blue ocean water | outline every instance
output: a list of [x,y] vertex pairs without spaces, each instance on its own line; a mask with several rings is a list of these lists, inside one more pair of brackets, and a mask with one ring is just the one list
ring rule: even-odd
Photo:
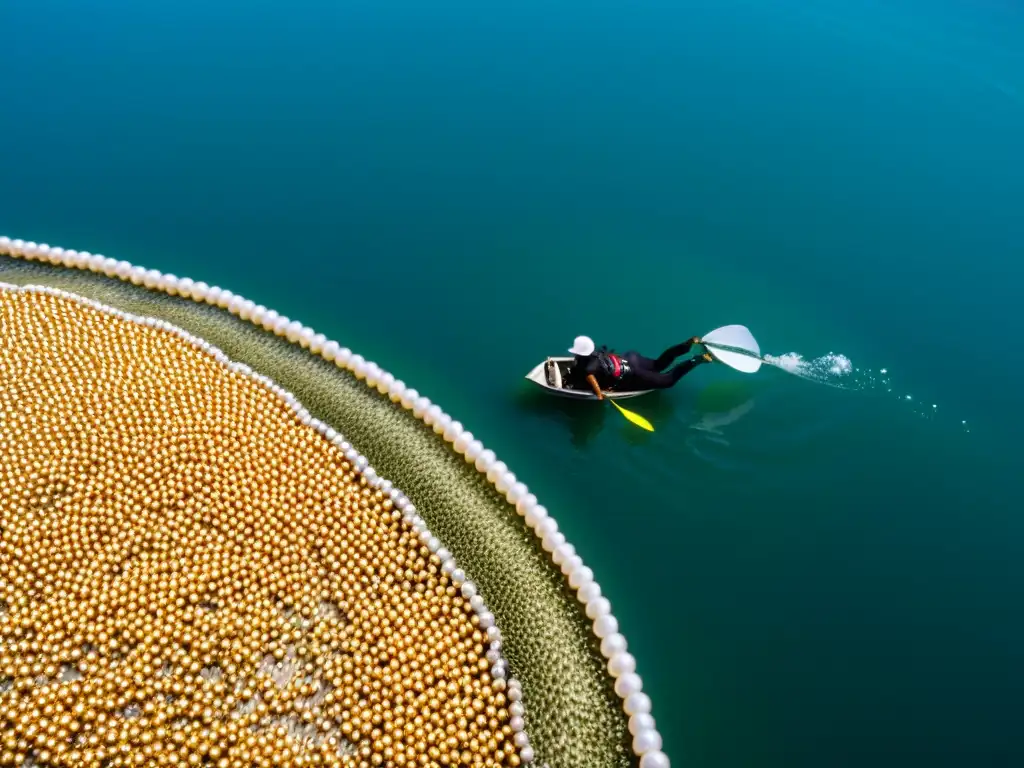
[[[13,0],[0,6],[6,62],[0,77],[1,233],[96,252],[230,288],[341,340],[437,400],[499,454],[543,499],[602,583],[637,657],[672,764],[700,766],[943,765],[1018,765],[1024,638],[1018,399],[1023,325],[1016,303],[1024,265],[1024,10],[1008,0],[621,3],[305,2]],[[854,371],[809,382],[772,367],[747,377],[719,366],[699,369],[672,390],[631,402],[657,429],[648,436],[598,404],[563,404],[532,391],[522,377],[540,358],[563,351],[577,334],[649,354],[727,323],[744,323],[771,354],[846,355]]]

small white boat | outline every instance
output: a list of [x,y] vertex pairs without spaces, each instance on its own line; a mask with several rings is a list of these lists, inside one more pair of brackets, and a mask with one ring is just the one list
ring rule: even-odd
[[[577,400],[597,400],[596,396],[589,386],[586,390],[574,389],[564,386],[568,376],[568,368],[575,358],[569,356],[564,357],[550,357],[536,366],[524,377],[554,395]],[[654,390],[630,390],[625,391],[610,391],[604,393],[607,399],[627,399],[649,393]]]

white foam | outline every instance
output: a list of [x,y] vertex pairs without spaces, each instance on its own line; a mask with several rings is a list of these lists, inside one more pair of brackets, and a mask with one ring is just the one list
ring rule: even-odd
[[849,376],[853,371],[853,365],[849,358],[842,354],[831,353],[811,360],[806,360],[798,353],[792,352],[781,356],[765,355],[764,361],[789,373],[821,383],[837,386],[832,380],[837,378]]
[[[812,382],[847,390],[871,390],[884,389],[888,394],[893,392],[888,369],[883,367],[876,371],[869,369],[855,369],[850,359],[845,355],[831,352],[825,355],[809,360],[804,359],[799,353],[791,352],[780,356],[768,355],[763,356],[764,362],[786,372]],[[919,403],[911,393],[895,395],[900,400],[908,404],[917,415],[927,419],[933,419],[938,411],[938,405],[934,403]],[[964,431],[970,431],[965,420],[960,423]]]

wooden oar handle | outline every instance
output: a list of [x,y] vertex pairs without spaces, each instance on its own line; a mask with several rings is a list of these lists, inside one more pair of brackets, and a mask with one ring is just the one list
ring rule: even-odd
[[603,400],[604,396],[595,377],[592,373],[587,376],[587,380],[590,384],[595,393],[599,400]]

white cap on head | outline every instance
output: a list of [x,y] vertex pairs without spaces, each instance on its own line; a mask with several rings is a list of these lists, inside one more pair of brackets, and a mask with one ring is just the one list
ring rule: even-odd
[[595,351],[595,344],[591,338],[587,336],[579,336],[575,338],[573,346],[568,351],[575,355],[581,355],[585,356],[590,355]]

